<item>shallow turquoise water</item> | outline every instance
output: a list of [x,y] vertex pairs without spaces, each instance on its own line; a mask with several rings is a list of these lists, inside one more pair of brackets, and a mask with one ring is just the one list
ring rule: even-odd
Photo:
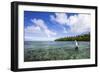
[[[75,46],[75,42],[73,41],[69,42],[71,41],[64,42],[60,42],[56,41],[57,42],[53,41],[25,41],[24,45],[26,45],[24,47],[28,49],[36,49],[41,48],[42,49],[51,47],[56,48],[65,48],[65,47],[69,49],[73,49]],[[89,48],[90,47],[90,43],[88,42],[78,42],[79,46],[81,49],[85,48]]]
[[24,52],[24,61],[39,61],[54,60],[61,60],[76,59],[85,59],[90,58],[90,42],[86,42],[82,41],[78,42],[79,46],[79,50],[77,53],[75,50],[75,42],[73,41],[65,41],[67,42],[63,41],[25,41],[24,44],[24,49],[25,47]]

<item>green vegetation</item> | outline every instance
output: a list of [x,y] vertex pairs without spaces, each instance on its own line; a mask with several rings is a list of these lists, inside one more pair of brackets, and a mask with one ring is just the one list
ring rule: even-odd
[[69,37],[59,38],[54,41],[75,41],[73,40],[82,41],[90,41],[90,34],[83,34],[85,35],[80,35],[72,37]]
[[89,48],[80,49],[79,51],[75,51],[75,49],[71,49],[61,48],[55,48],[55,49],[50,47],[49,49],[25,49],[24,54],[24,60],[25,62],[36,61],[42,61],[55,60],[63,60],[76,59],[86,59],[90,58],[90,53]]

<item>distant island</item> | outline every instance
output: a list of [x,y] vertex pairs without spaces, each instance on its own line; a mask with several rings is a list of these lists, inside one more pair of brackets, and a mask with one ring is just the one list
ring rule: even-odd
[[55,41],[76,41],[74,40],[81,41],[90,41],[90,33],[86,34],[84,34],[75,36],[69,37],[65,37],[56,39]]

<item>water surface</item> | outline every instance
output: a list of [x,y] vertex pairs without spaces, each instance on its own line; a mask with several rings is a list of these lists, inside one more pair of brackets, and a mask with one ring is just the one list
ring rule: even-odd
[[78,41],[79,46],[79,50],[77,51],[75,51],[75,42],[73,41],[25,41],[24,44],[24,61],[39,61],[54,60],[62,60],[77,59],[86,59],[90,58],[90,42],[80,41],[80,42]]

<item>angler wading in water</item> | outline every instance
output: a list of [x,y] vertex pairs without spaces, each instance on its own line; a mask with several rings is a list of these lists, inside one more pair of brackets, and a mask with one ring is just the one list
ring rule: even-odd
[[79,50],[79,46],[77,41],[75,39],[75,51],[78,51]]

